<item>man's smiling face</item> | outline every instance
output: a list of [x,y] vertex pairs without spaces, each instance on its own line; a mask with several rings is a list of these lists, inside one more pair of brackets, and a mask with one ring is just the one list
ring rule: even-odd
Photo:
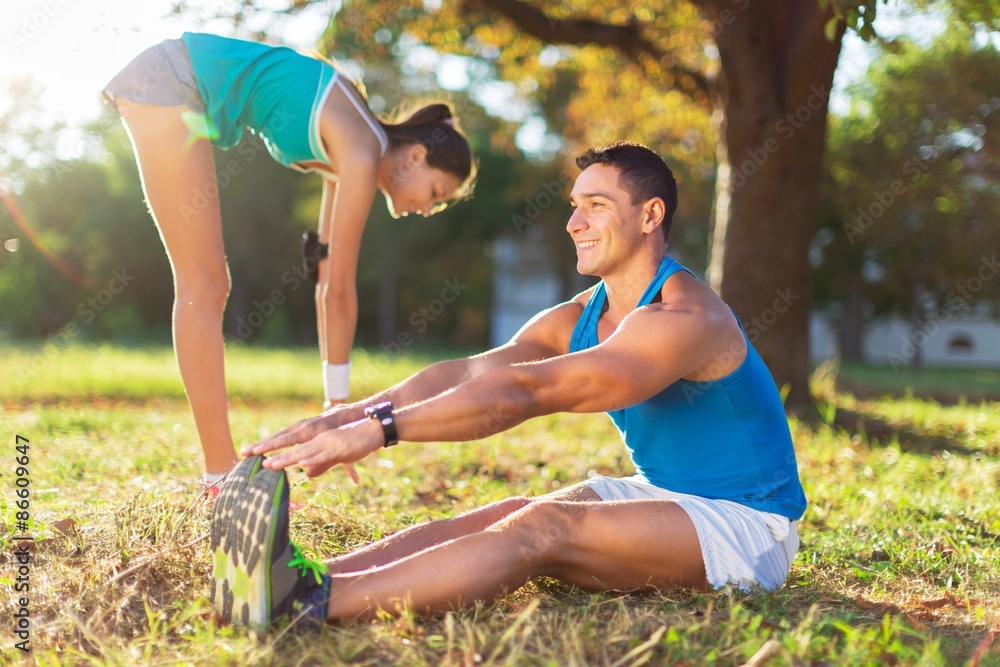
[[575,243],[577,255],[577,269],[582,275],[604,276],[613,271],[624,261],[631,257],[642,240],[642,204],[633,204],[631,195],[619,185],[619,169],[607,165],[593,164],[585,169],[577,178],[570,196],[570,203],[574,210],[565,228]]

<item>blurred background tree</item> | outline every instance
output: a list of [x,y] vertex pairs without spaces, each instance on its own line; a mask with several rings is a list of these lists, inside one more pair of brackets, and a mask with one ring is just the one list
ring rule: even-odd
[[[988,308],[1000,298],[1000,280],[982,280],[982,288],[970,293],[962,287],[985,265],[995,275],[995,250],[1000,247],[1000,229],[995,216],[1000,207],[1000,88],[1000,56],[988,33],[951,20],[948,28],[927,47],[903,38],[882,45],[882,53],[852,92],[854,101],[850,113],[834,121],[830,138],[829,204],[814,245],[819,302],[837,306],[840,320],[841,347],[847,360],[859,360],[865,322],[879,316],[898,315],[910,320],[912,337],[929,321],[959,316],[964,309]],[[921,364],[918,345],[909,359],[916,370]]]

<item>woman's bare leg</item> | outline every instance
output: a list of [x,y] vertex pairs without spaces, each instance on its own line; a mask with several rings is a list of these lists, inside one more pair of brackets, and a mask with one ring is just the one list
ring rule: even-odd
[[158,107],[118,99],[118,105],[133,145],[147,202],[170,260],[175,282],[175,299],[173,313],[173,334],[175,351],[182,379],[194,416],[205,458],[206,470],[211,473],[228,472],[237,461],[228,420],[224,365],[222,318],[230,287],[230,279],[223,247],[221,216],[214,160],[209,140],[193,137],[182,116],[186,106]]

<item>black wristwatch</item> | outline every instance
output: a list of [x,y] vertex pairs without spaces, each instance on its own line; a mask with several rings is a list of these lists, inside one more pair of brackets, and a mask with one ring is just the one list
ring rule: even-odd
[[384,447],[389,447],[399,442],[397,429],[393,413],[393,404],[388,401],[376,404],[365,407],[365,413],[369,418],[377,420],[380,424],[382,428],[384,436]]

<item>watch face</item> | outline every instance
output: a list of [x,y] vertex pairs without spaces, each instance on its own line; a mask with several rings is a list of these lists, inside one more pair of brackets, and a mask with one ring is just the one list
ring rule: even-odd
[[393,407],[392,402],[384,402],[368,406],[365,409],[365,414],[371,418],[381,418],[382,415],[391,414]]
[[372,418],[392,411],[392,403],[386,401],[383,403],[378,403],[365,407],[365,414]]

